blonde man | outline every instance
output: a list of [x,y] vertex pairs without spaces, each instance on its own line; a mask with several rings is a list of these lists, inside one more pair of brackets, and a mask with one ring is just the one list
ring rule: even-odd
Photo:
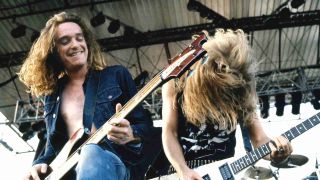
[[[45,119],[47,130],[47,141],[45,151],[34,162],[30,171],[24,179],[38,179],[42,175],[46,176],[50,171],[49,165],[54,159],[67,141],[83,128],[88,135],[92,133],[102,126],[117,111],[136,93],[136,87],[129,72],[123,66],[107,66],[104,59],[99,46],[86,25],[78,16],[62,12],[48,20],[38,39],[33,45],[23,65],[19,74],[21,80],[33,95],[40,96],[45,96]],[[143,172],[137,172],[133,166],[140,162],[145,152],[143,144],[151,139],[151,122],[140,105],[128,115],[127,119],[111,119],[107,124],[106,137],[98,144],[91,144],[82,146],[79,161],[74,169],[70,170],[64,179],[143,179]]]

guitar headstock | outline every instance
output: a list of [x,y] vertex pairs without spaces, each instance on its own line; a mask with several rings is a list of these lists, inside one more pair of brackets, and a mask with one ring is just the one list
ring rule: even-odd
[[206,52],[202,47],[202,45],[207,41],[207,37],[204,33],[198,36],[192,43],[179,54],[176,57],[172,58],[171,63],[168,67],[165,68],[163,72],[161,72],[161,78],[166,81],[173,78],[177,78],[179,77],[186,71],[197,61],[206,54]]

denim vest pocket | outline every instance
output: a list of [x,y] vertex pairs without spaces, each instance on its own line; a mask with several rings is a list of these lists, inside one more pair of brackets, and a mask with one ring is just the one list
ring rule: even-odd
[[44,115],[46,119],[50,114],[54,113],[51,111],[53,111],[55,103],[53,102],[46,102],[44,106]]
[[[95,119],[96,122],[99,127],[115,113],[115,105],[119,102],[119,98],[122,94],[122,91],[119,86],[114,86],[112,87],[108,87],[98,92],[96,103],[96,112],[95,114],[100,118]],[[102,114],[102,118],[101,116]]]
[[55,111],[58,102],[52,101],[48,101],[45,103],[44,110],[44,116],[46,121],[47,129],[48,130],[50,130],[50,134],[52,134],[55,128],[54,129],[54,124],[55,120],[57,117],[57,115]]

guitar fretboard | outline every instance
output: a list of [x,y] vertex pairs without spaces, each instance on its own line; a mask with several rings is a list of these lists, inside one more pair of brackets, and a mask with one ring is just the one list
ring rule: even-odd
[[[262,158],[272,152],[271,151],[271,150],[268,144],[269,143],[266,143],[261,146],[250,152],[246,155],[238,159],[230,164],[230,166],[234,174],[236,174],[247,167],[253,164]],[[319,113],[309,118],[301,123],[282,134],[282,135],[290,141],[312,128],[320,123],[320,113]]]

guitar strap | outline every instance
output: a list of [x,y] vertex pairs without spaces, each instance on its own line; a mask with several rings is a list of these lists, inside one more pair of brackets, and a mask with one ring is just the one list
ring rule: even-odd
[[88,80],[86,84],[85,91],[85,100],[83,118],[83,124],[86,131],[86,133],[89,133],[91,131],[93,120],[94,115],[95,111],[95,107],[97,96],[97,90],[99,86],[101,71],[97,71],[91,70],[91,71],[89,74]]
[[240,123],[241,132],[243,140],[243,144],[246,152],[249,152],[253,150],[249,134],[248,129],[245,125],[244,127],[243,121],[240,121],[239,125]]

